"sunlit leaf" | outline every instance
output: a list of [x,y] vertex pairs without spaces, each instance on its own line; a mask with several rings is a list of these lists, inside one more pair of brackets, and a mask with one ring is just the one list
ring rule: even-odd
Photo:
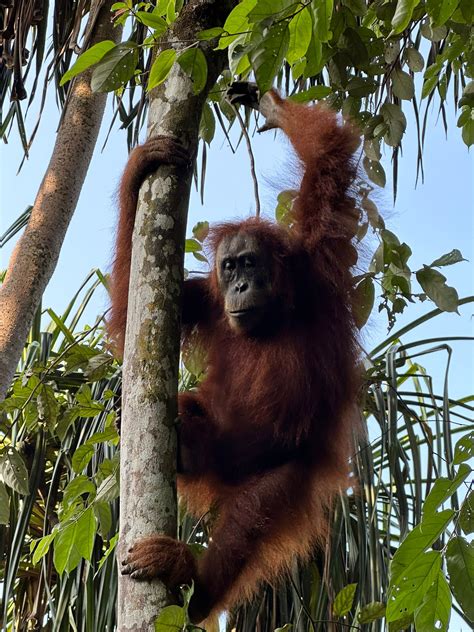
[[419,0],[398,0],[395,12],[392,19],[392,34],[397,34],[402,32],[408,25],[412,17],[415,7],[419,4]]
[[289,42],[289,32],[286,24],[282,22],[274,25],[269,29],[267,35],[257,47],[251,51],[249,56],[257,82],[261,91],[266,92],[271,88],[274,80],[280,68],[287,51]]
[[286,58],[290,64],[294,63],[305,55],[311,41],[312,33],[312,20],[310,11],[308,7],[306,7],[297,13],[289,22],[289,43]]
[[60,83],[61,86],[72,79],[74,77],[88,68],[96,64],[103,58],[105,54],[117,45],[111,40],[105,40],[94,45],[81,54],[73,65],[62,77]]
[[93,92],[107,92],[115,90],[121,87],[131,79],[134,74],[138,61],[138,46],[133,42],[124,42],[116,46],[105,54],[94,69],[91,79],[91,88]]
[[353,583],[346,586],[342,589],[338,593],[335,598],[333,606],[333,612],[335,616],[341,617],[347,614],[351,610],[355,594],[357,587],[357,583]]
[[450,582],[451,589],[457,601],[469,619],[474,622],[474,542],[469,543],[463,538],[459,536],[455,536],[449,541],[446,553],[446,559]]
[[450,498],[471,473],[471,469],[467,464],[462,464],[459,468],[458,472],[454,478],[450,479],[441,477],[436,480],[430,492],[426,498],[423,507],[423,515],[426,515],[437,510],[440,505]]
[[153,63],[150,72],[147,88],[148,92],[160,84],[165,81],[176,59],[176,51],[173,49],[167,49],[162,51],[161,51]]
[[361,608],[358,614],[358,622],[362,624],[369,623],[381,618],[385,615],[386,608],[384,603],[380,602],[373,602],[366,605]]
[[415,611],[415,622],[416,632],[432,632],[434,631],[447,632],[451,613],[451,594],[449,586],[441,569],[437,575],[435,580],[424,597],[422,605]]
[[180,54],[177,58],[177,61],[183,70],[191,77],[193,84],[193,90],[195,94],[199,94],[206,85],[208,72],[206,59],[204,54],[201,49],[197,47],[193,47]]
[[24,462],[17,449],[12,446],[8,446],[0,450],[0,479],[8,486],[19,493],[24,495],[29,493],[28,480],[28,473]]

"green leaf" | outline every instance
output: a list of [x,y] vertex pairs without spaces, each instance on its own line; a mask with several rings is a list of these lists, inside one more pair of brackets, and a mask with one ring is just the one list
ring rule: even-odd
[[294,94],[289,97],[289,100],[299,103],[305,103],[314,100],[319,100],[327,96],[332,93],[331,86],[317,85],[309,88],[309,89]]
[[198,242],[204,242],[207,237],[209,233],[209,221],[201,221],[194,226],[192,230],[193,235]]
[[446,254],[445,254],[438,258],[430,264],[430,267],[440,267],[445,266],[452,265],[459,262],[466,261],[463,257],[461,253],[458,249],[454,249]]
[[95,494],[96,488],[94,483],[85,475],[79,475],[70,481],[64,491],[63,502],[65,506],[69,505],[75,501],[80,496],[84,494]]
[[133,42],[124,42],[116,46],[104,55],[102,59],[96,66],[93,72],[91,80],[91,88],[93,92],[107,92],[115,90],[121,87],[133,77],[138,61],[138,46]]
[[272,86],[274,80],[281,67],[287,51],[289,42],[289,32],[286,23],[282,22],[274,25],[269,29],[267,35],[249,55],[249,58],[259,87],[262,92],[268,91]]
[[474,622],[474,543],[469,543],[463,538],[458,536],[453,538],[448,544],[446,554],[447,569],[449,574],[451,589],[457,601],[468,618]]
[[470,474],[471,469],[467,464],[462,464],[459,468],[458,472],[454,478],[452,479],[442,477],[437,479],[434,484],[423,505],[423,514],[424,516],[437,510],[447,499],[451,497],[454,493]]
[[171,70],[176,58],[176,51],[173,49],[166,49],[159,54],[153,63],[150,72],[147,88],[148,92],[166,80],[167,77]]
[[346,615],[350,611],[352,607],[355,594],[357,587],[357,583],[351,583],[346,586],[336,595],[333,606],[333,612],[335,616],[341,617]]
[[368,176],[371,181],[379,186],[384,187],[386,183],[386,176],[383,167],[380,162],[369,160],[366,155],[363,159],[363,165],[366,172]]
[[441,553],[438,551],[430,551],[418,556],[401,574],[394,583],[391,583],[387,605],[386,618],[388,622],[397,620],[412,613],[420,606],[427,591],[439,573],[441,566]]
[[229,14],[224,24],[224,31],[230,35],[228,36],[221,36],[217,49],[225,49],[243,32],[249,30],[249,26],[248,15],[252,9],[256,6],[258,0],[244,0],[236,5],[232,11]]
[[422,55],[416,48],[412,47],[407,47],[404,52],[404,57],[406,61],[409,68],[414,72],[419,72],[423,70],[424,66],[424,59]]
[[419,0],[398,0],[396,8],[392,20],[392,31],[390,35],[398,34],[405,30],[411,20],[415,7],[419,4]]
[[101,353],[96,355],[88,360],[87,364],[84,368],[84,372],[89,381],[94,382],[106,377],[113,362],[113,356],[107,353]]
[[444,25],[435,27],[437,26],[432,25],[428,19],[422,23],[420,30],[422,35],[426,38],[433,42],[438,42],[444,39],[447,35],[447,27]]
[[75,545],[76,529],[77,524],[75,520],[73,520],[59,530],[54,542],[54,549],[53,560],[55,568],[60,575],[66,570],[71,571],[79,564],[81,557]]
[[36,565],[48,552],[51,544],[56,536],[57,531],[53,531],[53,532],[39,539],[36,544],[32,558],[33,565]]
[[9,496],[4,483],[0,481],[0,525],[5,525],[9,523],[10,519],[10,505]]
[[416,632],[431,632],[436,631],[443,632],[447,632],[451,611],[451,594],[449,586],[441,569],[437,575],[435,580],[425,595],[421,606],[415,612],[415,624]]
[[381,602],[372,602],[364,606],[363,606],[358,614],[358,622],[362,624],[370,623],[384,616],[386,609],[385,604]]
[[399,145],[406,129],[407,122],[404,114],[401,108],[398,104],[384,103],[380,110],[383,119],[388,128],[384,136],[385,142],[394,148]]
[[372,79],[355,76],[350,79],[346,87],[349,94],[354,97],[360,98],[365,97],[373,93],[377,89],[378,85],[376,81]]
[[91,560],[95,538],[96,532],[96,519],[92,507],[89,507],[79,518],[77,522],[75,541],[75,545],[79,553],[84,559]]
[[333,10],[334,0],[319,0],[312,4],[313,18],[314,23],[313,25],[314,36],[317,42],[328,42],[332,34],[330,30],[331,21]]
[[195,239],[186,239],[185,244],[185,253],[191,253],[196,252],[202,250],[202,244],[200,243]]
[[72,464],[73,470],[77,473],[79,473],[85,469],[92,458],[94,454],[94,447],[86,443],[78,447],[74,453],[72,460]]
[[165,33],[168,28],[167,22],[161,17],[157,14],[143,11],[136,11],[134,14],[138,21],[154,30],[155,34],[159,36]]
[[98,63],[103,58],[106,53],[115,48],[116,44],[110,40],[105,40],[94,45],[81,54],[73,65],[62,77],[60,83],[61,86],[68,82],[74,77],[88,68]]
[[367,322],[373,307],[375,299],[375,288],[373,278],[369,276],[367,276],[358,284],[354,290],[352,300],[354,308],[355,323],[358,329],[361,329]]
[[289,44],[286,58],[290,64],[292,64],[304,56],[306,53],[310,44],[312,36],[312,20],[310,11],[308,7],[306,7],[297,13],[289,22]]
[[469,147],[474,144],[474,108],[471,108],[471,113],[470,117],[462,127],[462,137],[465,144]]
[[105,501],[110,502],[116,499],[119,495],[119,487],[117,477],[118,472],[115,472],[110,475],[106,477],[99,487],[97,491],[96,501]]
[[456,9],[459,3],[459,0],[426,0],[426,9],[428,14],[431,18],[433,27],[438,27],[444,24],[451,16]]
[[455,449],[453,463],[457,465],[466,461],[474,457],[474,431],[468,433],[458,440],[456,444]]
[[55,396],[55,394],[51,386],[47,384],[44,384],[40,387],[37,399],[38,414],[40,419],[46,423],[49,427],[53,427],[57,420],[59,409],[59,404]]
[[409,74],[397,68],[393,71],[391,76],[392,80],[392,88],[394,93],[398,98],[403,99],[409,100],[413,98],[415,93],[415,89],[413,79]]
[[277,200],[277,205],[275,211],[275,219],[280,223],[287,225],[291,222],[291,212],[294,201],[298,194],[298,191],[292,189],[290,190],[281,191],[278,195]]
[[424,265],[423,269],[416,271],[416,277],[421,286],[430,299],[432,299],[439,309],[448,312],[457,312],[458,306],[458,295],[456,290],[446,284],[446,277],[436,270]]
[[99,532],[103,539],[106,539],[109,532],[112,526],[112,515],[110,506],[107,502],[103,501],[95,502],[92,505],[94,513],[99,524]]
[[421,97],[423,99],[428,97],[438,84],[438,75],[435,75],[425,79],[423,84]]
[[28,474],[26,467],[22,458],[17,450],[12,446],[8,446],[0,450],[0,479],[8,486],[18,493],[25,495],[29,493]]
[[177,60],[183,71],[191,77],[193,84],[193,90],[195,94],[199,94],[205,87],[208,73],[207,62],[204,54],[200,48],[194,47],[180,54]]
[[444,531],[454,515],[453,510],[446,510],[441,512],[424,516],[422,522],[411,531],[402,542],[396,552],[392,560],[390,568],[391,580],[396,581],[403,574],[410,565],[417,563],[418,559],[424,555],[424,551],[435,542]]
[[168,606],[162,609],[154,625],[155,632],[181,632],[184,628],[186,621],[186,614],[184,608],[174,605]]
[[462,505],[459,516],[459,524],[461,528],[466,535],[474,533],[474,491],[471,491],[465,499]]
[[223,28],[221,27],[215,27],[201,31],[197,34],[197,39],[201,41],[207,41],[215,38],[220,36],[221,34],[225,32]]

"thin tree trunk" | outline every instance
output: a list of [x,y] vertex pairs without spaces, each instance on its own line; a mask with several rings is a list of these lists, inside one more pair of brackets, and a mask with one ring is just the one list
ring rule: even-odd
[[[161,166],[155,174],[147,179],[141,188],[134,231],[127,324],[123,372],[123,416],[121,424],[121,486],[119,563],[135,539],[157,532],[176,537],[177,527],[176,482],[176,436],[178,369],[180,337],[180,304],[183,273],[184,243],[192,170],[185,175],[174,167]],[[193,156],[197,151],[199,125],[203,106],[209,90],[214,84],[225,62],[225,55],[205,43],[202,48],[208,63],[208,80],[206,88],[198,95],[193,94],[192,80],[175,64],[167,81],[151,94],[147,136],[168,135],[178,138]],[[118,630],[122,632],[151,630],[160,609],[168,603],[165,589],[159,581],[137,582],[126,575],[119,578],[118,613]],[[196,32],[222,24],[235,2],[228,0],[192,0],[182,11],[173,29],[174,46],[177,50],[196,40]]]
[[[104,112],[107,95],[90,92],[91,70],[78,76],[72,85],[67,106],[63,115],[50,161],[37,195],[27,227],[12,253],[4,283],[0,287],[0,402],[4,397],[12,379],[23,349],[34,315],[44,291],[55,269],[67,229],[74,212],[94,150]],[[110,9],[114,0],[96,0],[92,5],[86,30],[90,33],[89,46],[109,38],[117,42],[122,30],[112,25]]]

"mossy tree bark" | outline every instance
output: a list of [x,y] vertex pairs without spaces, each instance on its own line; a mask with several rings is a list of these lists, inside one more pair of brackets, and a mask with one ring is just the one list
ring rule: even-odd
[[[55,269],[66,232],[75,209],[95,147],[102,120],[107,98],[106,94],[92,93],[90,86],[92,71],[86,71],[77,77],[72,84],[67,105],[58,132],[50,161],[36,198],[27,227],[12,253],[4,282],[0,287],[0,402],[4,398],[12,379],[23,349],[35,313],[45,289]],[[86,31],[90,33],[89,46],[107,39],[118,41],[122,29],[113,27],[110,10],[114,0],[96,1],[92,3]]]
[[[191,168],[186,172],[171,166],[162,166],[143,183],[140,193],[133,239],[131,272],[123,371],[123,403],[121,429],[121,495],[119,563],[129,547],[137,538],[157,532],[176,537],[177,523],[176,484],[176,434],[178,370],[180,338],[180,307],[184,257],[184,242],[192,174]],[[192,80],[176,63],[166,82],[153,91],[150,98],[148,136],[167,135],[175,137],[195,156],[197,150],[199,125],[204,103],[225,62],[225,54],[212,50],[211,44],[203,43],[202,48],[208,64],[208,80],[205,90],[194,95]],[[121,632],[151,630],[160,609],[168,603],[165,589],[159,581],[137,582],[126,575],[119,579],[118,628]],[[171,36],[172,46],[178,50],[196,40],[196,34],[201,30],[222,25],[235,2],[228,0],[191,0],[184,8],[174,26]]]

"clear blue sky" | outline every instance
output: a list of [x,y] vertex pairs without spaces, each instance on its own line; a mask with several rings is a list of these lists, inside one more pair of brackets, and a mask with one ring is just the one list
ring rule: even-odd
[[[394,210],[390,185],[379,194],[377,204],[388,211],[387,227],[410,245],[413,251],[412,270],[416,268],[457,247],[469,261],[444,269],[449,283],[458,289],[460,296],[474,294],[473,280],[474,240],[473,220],[474,202],[472,157],[462,142],[453,111],[449,116],[450,129],[448,140],[434,110],[430,116],[424,156],[426,181],[415,189],[416,151],[414,122],[410,118],[400,165],[398,199]],[[95,267],[107,271],[111,258],[116,213],[114,193],[127,158],[125,138],[123,131],[113,131],[104,152],[100,153],[111,111],[109,106],[104,126],[75,215],[70,227],[57,268],[44,297],[44,305],[61,312],[90,270]],[[200,220],[214,221],[245,216],[253,212],[254,200],[247,153],[243,142],[235,156],[231,153],[222,134],[218,134],[208,154],[204,208],[197,194],[193,191],[189,217],[189,226]],[[4,231],[34,198],[50,156],[58,118],[55,104],[50,94],[39,133],[32,148],[30,158],[18,177],[16,171],[23,156],[16,132],[11,134],[9,144],[0,146],[2,167],[0,178],[0,234]],[[282,136],[269,133],[253,139],[264,211],[272,215],[280,180],[286,185],[285,169],[286,143]],[[473,392],[473,346],[469,343],[456,343],[449,387],[451,395],[456,398]],[[461,315],[451,314],[442,315],[416,333],[416,337],[436,337],[446,335],[473,335],[472,305],[461,309]],[[446,354],[438,354],[422,361],[437,378],[436,389],[441,390]],[[386,337],[385,320],[376,317],[365,338],[369,349]],[[410,306],[397,324],[398,328],[429,310],[432,305]],[[98,293],[89,310],[89,322],[108,305],[105,293]],[[0,267],[6,267],[13,244],[9,243],[0,253]],[[453,613],[450,630],[456,632],[467,629]],[[28,130],[32,129],[35,119],[32,114],[27,120]],[[386,171],[390,173],[390,155],[385,158]]]

